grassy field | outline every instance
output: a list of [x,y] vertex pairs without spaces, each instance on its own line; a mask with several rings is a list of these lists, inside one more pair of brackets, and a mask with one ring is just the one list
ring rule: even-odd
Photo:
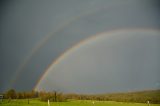
[[[52,102],[51,101],[50,106],[148,106],[147,104],[139,103],[125,103],[121,102],[105,101],[94,101],[94,103],[93,105],[93,101],[81,100],[83,101],[77,100],[69,100],[71,101],[63,102]],[[48,106],[47,102],[43,102],[38,100],[39,99],[31,99],[29,104],[28,105],[28,100],[26,99],[22,99],[24,100],[13,100],[9,102],[11,103],[8,103],[8,100],[4,100],[3,102],[0,102],[0,106]],[[150,104],[150,106],[160,106],[160,104]]]

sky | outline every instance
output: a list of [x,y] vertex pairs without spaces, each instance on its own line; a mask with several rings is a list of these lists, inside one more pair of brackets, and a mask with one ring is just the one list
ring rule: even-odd
[[58,91],[61,91],[69,93],[75,92],[82,93],[89,93],[93,94],[95,93],[120,92],[144,90],[156,89],[160,88],[160,81],[159,77],[160,73],[159,69],[160,67],[158,63],[160,58],[159,53],[160,48],[158,44],[159,44],[160,36],[159,37],[160,32],[156,30],[120,30],[118,31],[113,31],[109,33],[104,33],[96,35],[96,36],[86,40],[73,47],[65,53],[46,70],[46,72],[39,82],[35,89],[39,91],[43,90],[47,91],[51,91],[54,89]]
[[[128,42],[127,47],[123,43],[124,49],[122,49],[123,53],[116,55],[119,61],[123,60],[121,64],[126,71],[123,76],[127,76],[127,69],[131,69],[134,70],[135,65],[138,64],[136,61],[144,61],[144,57],[141,57],[139,53],[139,49],[135,49],[136,46],[131,45],[137,44],[142,45],[141,48],[144,45],[148,45],[147,48],[141,49],[143,54],[147,50],[147,55],[148,59],[151,59],[151,63],[156,63],[147,67],[149,68],[153,68],[153,76],[151,77],[158,87],[160,83],[152,77],[156,74],[154,73],[159,73],[160,68],[157,61],[160,61],[160,58],[158,54],[160,50],[159,46],[159,33],[160,23],[159,4],[158,0],[111,0],[41,0],[15,0],[13,1],[9,0],[5,0],[0,2],[0,15],[1,13],[0,22],[0,74],[0,91],[4,91],[13,88],[20,91],[32,90],[37,84],[45,81],[40,80],[44,74],[48,67],[52,66],[52,63],[55,61],[69,50],[78,43],[83,41],[93,36],[98,35],[101,33],[106,33],[110,31],[125,30],[124,35],[133,35],[133,43],[125,40],[124,42]],[[92,52],[92,47],[101,46],[107,49],[106,45],[110,45],[114,44],[118,46],[120,41],[115,41],[118,37],[110,41],[106,37],[104,42],[98,41],[95,43],[93,43],[87,50],[84,48],[89,46],[83,46],[83,49],[79,48],[73,55],[86,55],[86,52],[89,52],[92,57],[93,54],[93,57],[101,51],[103,57],[108,57],[107,50],[105,51],[101,50]],[[62,89],[52,83],[49,88],[44,86],[41,88],[52,89],[59,89],[67,91],[68,87]],[[154,31],[146,31],[138,32],[144,39],[142,40],[138,37],[135,29],[150,30],[156,30]],[[128,47],[134,50],[138,54],[134,57],[132,57],[132,53],[127,54]],[[67,60],[70,61],[73,57],[69,56],[69,57],[60,61],[57,67],[64,67],[59,65]],[[105,92],[114,91],[111,85],[112,90],[106,91],[103,89],[100,91],[96,91],[96,85],[92,92]],[[88,86],[84,92],[91,92],[87,90],[92,86],[89,81],[86,81]],[[92,67],[89,71],[78,71],[83,74],[92,72]],[[101,79],[103,72],[95,76]],[[75,71],[72,70],[72,76],[76,75]],[[128,58],[121,58],[126,55],[131,56]],[[53,75],[53,79],[50,80],[56,81],[54,79],[58,77]],[[124,68],[129,66],[131,66],[127,64],[133,64],[130,68]],[[97,70],[101,66],[98,61],[99,66],[97,66]],[[94,77],[88,78],[88,80],[94,79]],[[96,57],[101,60],[102,56]],[[90,67],[87,61],[86,66]],[[72,64],[72,69],[74,69],[74,64]],[[61,84],[59,85],[64,85],[60,82],[55,82]],[[46,76],[46,78],[50,78],[51,76]],[[135,83],[138,81],[134,81],[130,83]],[[75,90],[76,89],[71,89],[70,92]],[[134,30],[130,32],[126,30]],[[115,51],[119,51],[118,47]],[[106,70],[109,68],[104,66]],[[104,81],[102,81],[104,85],[106,85]],[[128,84],[124,85],[124,89]],[[83,92],[82,88],[79,92]],[[149,85],[144,84],[144,87]],[[129,61],[132,63],[125,63]],[[107,70],[105,76],[107,77]],[[79,80],[77,78],[77,85]],[[149,76],[150,73],[145,75]],[[149,88],[154,86],[150,85]],[[156,34],[153,37],[152,34]],[[151,49],[153,52],[149,52]],[[57,69],[55,72],[59,72]],[[118,77],[118,74],[114,74]],[[113,60],[116,59],[114,56]],[[150,62],[145,64],[148,65]],[[136,59],[132,62],[130,61]],[[98,83],[93,83],[94,85]],[[69,64],[68,62],[65,64]],[[145,37],[144,32],[146,35]]]

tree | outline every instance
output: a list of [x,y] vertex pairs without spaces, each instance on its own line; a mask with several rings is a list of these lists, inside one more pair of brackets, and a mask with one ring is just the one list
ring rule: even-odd
[[14,99],[16,99],[17,95],[16,97],[16,91],[13,89],[9,89],[11,90],[8,90],[6,94],[7,98]]
[[17,94],[17,99],[23,99],[24,97],[23,93],[19,92]]

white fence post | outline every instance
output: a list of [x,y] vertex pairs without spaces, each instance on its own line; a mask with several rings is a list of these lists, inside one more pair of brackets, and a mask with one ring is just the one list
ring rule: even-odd
[[147,102],[148,106],[150,106],[150,102],[148,100]]
[[50,102],[48,98],[48,106],[50,106]]

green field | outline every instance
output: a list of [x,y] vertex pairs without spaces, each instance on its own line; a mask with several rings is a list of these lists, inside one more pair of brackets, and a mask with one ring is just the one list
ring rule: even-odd
[[[139,103],[125,103],[121,102],[105,101],[95,101],[94,100],[94,104],[92,103],[93,101],[87,100],[69,100],[71,101],[63,102],[52,102],[51,101],[50,106],[148,106],[147,104]],[[47,102],[43,102],[37,99],[31,99],[29,104],[28,105],[28,100],[26,99],[20,99],[22,100],[16,99],[18,100],[13,100],[8,103],[8,100],[3,100],[3,102],[0,102],[0,106],[48,106]],[[150,106],[160,106],[160,104],[150,104]]]

